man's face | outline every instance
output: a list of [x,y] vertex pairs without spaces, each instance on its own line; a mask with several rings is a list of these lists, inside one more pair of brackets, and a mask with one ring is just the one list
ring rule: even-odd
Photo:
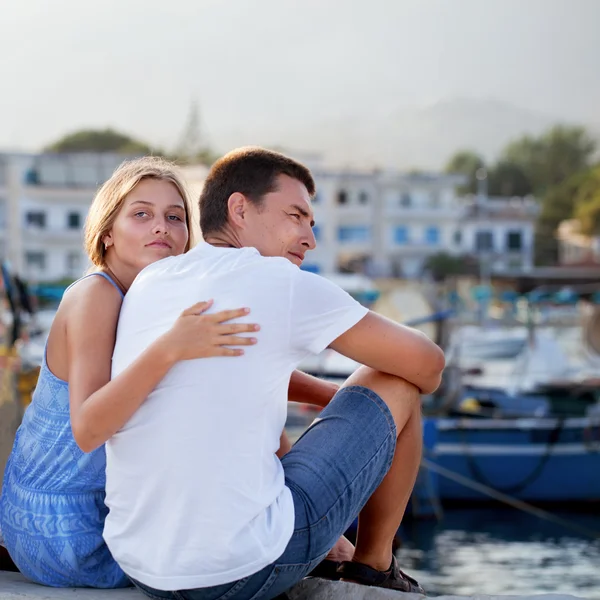
[[249,202],[244,217],[247,225],[238,233],[243,246],[255,247],[263,256],[280,257],[286,258],[298,266],[302,264],[306,251],[315,248],[316,243],[313,231],[314,220],[309,193],[303,183],[286,175],[279,175],[276,190],[264,196],[262,204],[258,207]]

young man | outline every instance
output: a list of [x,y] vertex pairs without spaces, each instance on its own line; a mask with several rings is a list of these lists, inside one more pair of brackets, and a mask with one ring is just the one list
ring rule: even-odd
[[[441,350],[423,335],[370,312],[326,279],[299,269],[306,251],[315,247],[311,201],[315,185],[308,169],[283,155],[259,148],[244,148],[226,155],[212,167],[200,199],[201,225],[206,241],[182,256],[165,259],[145,269],[130,288],[122,308],[113,362],[113,376],[125,369],[147,345],[167,330],[183,309],[199,300],[215,298],[215,309],[248,305],[252,322],[261,323],[257,345],[249,348],[234,364],[218,357],[177,363],[122,430],[107,443],[107,503],[109,510],[104,536],[115,559],[143,592],[154,598],[254,600],[272,598],[291,587],[319,564],[360,512],[355,556],[341,565],[337,573],[345,579],[407,591],[421,591],[417,583],[401,572],[392,556],[392,543],[414,484],[421,456],[420,392],[429,393],[438,387],[445,361]],[[319,353],[328,346],[364,365],[352,375],[301,439],[279,460],[290,376],[305,356]]]

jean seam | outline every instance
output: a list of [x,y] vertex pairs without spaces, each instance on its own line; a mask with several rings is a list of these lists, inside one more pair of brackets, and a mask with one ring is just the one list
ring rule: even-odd
[[368,399],[376,405],[385,418],[393,436],[397,438],[397,430],[395,422],[389,408],[383,399],[375,392],[363,386],[354,385],[343,388],[341,391],[347,390],[360,395]]
[[[355,478],[350,481],[344,489],[344,492],[353,485],[353,484],[360,476],[378,456],[380,452],[385,451],[384,446],[389,443],[388,441],[391,436],[391,431],[386,438],[356,476]],[[314,523],[302,529],[294,529],[294,533],[304,533],[319,525],[328,519],[328,515],[336,506],[340,502],[343,492],[332,505],[327,510],[325,515],[324,515]],[[386,473],[390,469],[394,456],[393,450],[389,455],[386,461]],[[292,481],[286,481],[286,486],[290,487],[289,483],[298,490],[298,486]]]

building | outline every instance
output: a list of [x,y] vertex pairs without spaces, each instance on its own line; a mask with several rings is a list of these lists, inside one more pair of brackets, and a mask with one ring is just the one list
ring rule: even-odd
[[125,158],[119,154],[67,154],[0,154],[0,257],[4,260],[9,260],[14,270],[32,282],[50,282],[66,278],[78,278],[89,265],[83,250],[83,225],[97,188],[106,180]]
[[457,253],[471,255],[477,257],[485,271],[490,274],[530,271],[534,264],[534,241],[535,225],[539,211],[539,205],[533,197],[516,198],[476,196],[470,196],[461,200],[462,205],[460,223],[455,234],[455,249]]
[[581,233],[579,221],[574,219],[570,219],[562,222],[559,226],[557,232],[557,237],[559,244],[559,263],[564,266],[575,265],[595,264],[600,265],[600,236],[591,237]]
[[[489,274],[511,271],[527,271],[533,267],[533,244],[535,223],[538,213],[538,203],[532,198],[458,197],[455,190],[464,180],[464,176],[433,173],[404,173],[385,171],[344,170],[327,168],[315,157],[297,157],[310,168],[315,179],[317,192],[313,202],[317,248],[307,253],[304,268],[315,272],[331,274],[343,270],[359,271],[371,276],[395,276],[414,278],[422,276],[427,257],[441,252],[453,255],[470,255],[478,258]],[[199,194],[206,171],[188,169],[185,174],[194,184],[195,193]]]
[[317,249],[307,254],[307,267],[320,272],[332,272],[345,268],[357,268],[370,275],[414,277],[420,276],[427,257],[441,251],[451,251],[455,232],[460,220],[461,208],[455,193],[455,187],[463,181],[461,176],[419,173],[407,174],[379,171],[364,173],[353,171],[339,171],[314,168],[313,172],[317,189],[314,206],[316,224],[315,233],[318,244]]
[[[377,170],[367,171],[327,168],[316,159],[299,157],[312,169],[318,191],[314,200],[316,249],[306,254],[305,268],[319,273],[334,273],[341,270],[358,271],[370,276],[421,277],[428,257],[441,252],[457,255],[470,254],[482,258],[490,272],[531,269],[533,261],[533,233],[538,204],[532,199],[487,198],[478,200],[458,198],[454,189],[465,181],[462,176],[432,173],[403,173]],[[121,154],[0,154],[0,258],[10,260],[15,270],[32,282],[49,282],[81,276],[89,264],[83,250],[82,228],[96,190],[125,158]],[[197,199],[207,173],[206,167],[192,167],[182,169],[193,197]],[[198,223],[198,215],[194,214],[191,222]]]

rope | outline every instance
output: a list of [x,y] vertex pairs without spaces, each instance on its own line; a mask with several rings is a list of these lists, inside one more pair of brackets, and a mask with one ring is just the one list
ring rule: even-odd
[[422,466],[440,475],[457,483],[510,506],[541,519],[558,524],[569,530],[593,539],[600,539],[600,533],[580,526],[572,522],[518,499],[480,483],[474,481],[460,474],[439,465],[423,457],[421,462]]
[[549,439],[544,453],[539,462],[532,470],[529,474],[524,477],[518,482],[511,485],[502,487],[494,486],[477,464],[475,458],[470,451],[471,447],[466,437],[466,428],[460,428],[461,436],[465,450],[465,455],[472,477],[477,481],[491,488],[505,493],[514,494],[522,491],[540,477],[552,455],[552,450],[558,441],[564,425],[564,420],[560,419],[554,429],[550,431]]

